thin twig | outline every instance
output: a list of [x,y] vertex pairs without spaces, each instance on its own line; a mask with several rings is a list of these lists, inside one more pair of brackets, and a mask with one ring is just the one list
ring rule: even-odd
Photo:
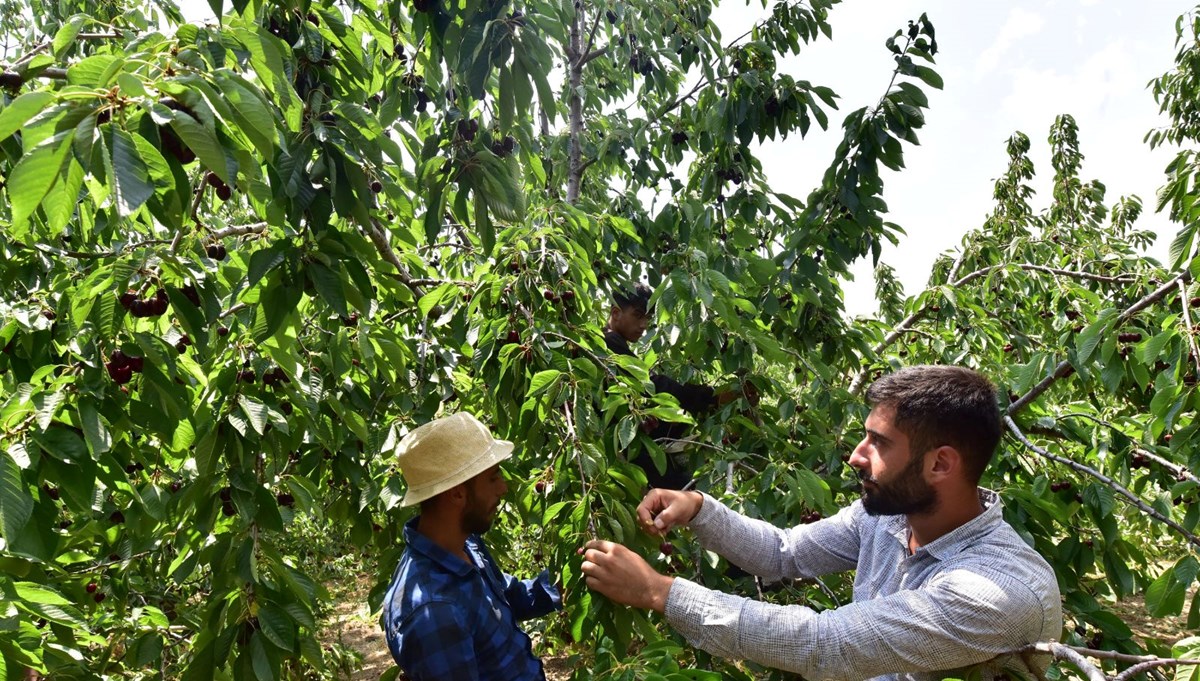
[[1173,472],[1179,481],[1189,480],[1200,485],[1200,479],[1185,467],[1168,460],[1148,450],[1137,448],[1133,451],[1138,453]]
[[226,310],[222,312],[218,315],[218,319],[222,319],[237,313],[242,310],[247,308],[247,303],[237,303]]
[[[193,201],[189,210],[188,215],[194,220],[197,225],[201,225],[197,212],[204,195],[207,183],[201,182],[195,193]],[[170,244],[170,252],[176,252],[182,239],[186,226],[181,225],[181,227],[176,233]]]
[[69,257],[79,259],[100,259],[121,256],[133,250],[155,245],[169,244],[170,240],[160,239],[153,239],[130,244],[119,250],[91,252],[65,250],[44,244],[36,244],[35,249],[60,257]]
[[[580,442],[574,425],[573,414],[575,408],[578,392],[573,390],[571,404],[564,403],[562,407],[567,427],[572,452],[579,468],[581,483],[583,487],[583,497],[580,502],[590,504],[591,485],[584,468],[579,446]],[[598,539],[598,534],[595,527],[593,515],[589,513],[587,517],[587,525],[591,540]]]

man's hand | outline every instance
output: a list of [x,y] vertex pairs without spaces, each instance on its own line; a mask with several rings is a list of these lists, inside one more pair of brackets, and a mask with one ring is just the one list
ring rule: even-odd
[[703,496],[697,491],[681,491],[655,488],[651,490],[639,505],[637,511],[640,525],[650,534],[665,535],[674,527],[687,525],[699,511],[703,502]]
[[602,540],[592,540],[577,552],[583,556],[581,571],[585,577],[587,586],[618,603],[661,612],[665,610],[667,598],[674,579],[660,574],[638,555],[622,545]]

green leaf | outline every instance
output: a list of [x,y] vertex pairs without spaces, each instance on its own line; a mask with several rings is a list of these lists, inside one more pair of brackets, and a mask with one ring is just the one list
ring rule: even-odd
[[49,103],[55,100],[54,93],[43,90],[24,93],[4,107],[0,112],[0,141],[6,139],[22,127],[29,119],[43,111]]
[[233,179],[229,174],[224,150],[213,130],[203,125],[187,112],[172,110],[171,126],[180,139],[199,159],[204,166],[216,174],[227,184],[233,184]]
[[263,634],[277,647],[283,650],[292,650],[296,642],[296,631],[295,626],[290,617],[278,606],[272,603],[266,603],[259,609],[258,616]]
[[247,417],[252,428],[260,435],[264,433],[267,422],[267,417],[268,411],[266,406],[261,402],[243,394],[238,394],[238,402],[243,412]]
[[533,397],[549,389],[562,375],[561,371],[554,369],[548,369],[536,373],[531,379],[529,388],[526,394],[527,397]]
[[5,452],[0,458],[0,531],[9,542],[13,540],[30,519],[33,509],[33,500],[21,479],[21,473],[15,461]]
[[133,140],[128,133],[121,129],[114,127],[112,143],[113,192],[120,216],[126,217],[137,211],[154,193],[154,188],[149,179],[149,174]]
[[92,400],[86,399],[80,401],[79,408],[85,439],[94,459],[110,450],[112,441],[109,431]]
[[1172,270],[1176,270],[1182,267],[1184,263],[1191,255],[1192,247],[1194,241],[1198,230],[1200,230],[1200,222],[1195,222],[1181,228],[1172,241],[1169,248],[1169,256]]
[[1186,595],[1187,585],[1179,582],[1175,577],[1175,569],[1170,569],[1165,571],[1146,588],[1145,595],[1145,600],[1148,613],[1153,617],[1178,616],[1182,610]]
[[88,16],[81,14],[72,17],[59,28],[52,42],[51,50],[56,60],[62,60],[68,50],[74,42]]
[[943,81],[940,75],[930,67],[919,65],[913,65],[913,74],[919,78],[929,86],[939,90],[943,88]]
[[241,129],[264,157],[268,160],[274,157],[274,144],[276,135],[275,120],[265,100],[236,77],[219,71],[216,75],[217,85],[231,105],[232,111]]
[[88,56],[67,68],[67,82],[71,85],[99,88],[106,87],[117,69],[123,61],[116,56],[109,54]]
[[627,415],[621,419],[618,425],[617,432],[617,449],[622,450],[626,450],[635,437],[638,429],[638,424],[635,418],[631,415]]
[[214,16],[219,19],[224,16],[223,5],[223,0],[208,0],[208,6],[212,9]]
[[46,140],[22,157],[13,170],[8,181],[7,193],[11,203],[13,229],[20,229],[37,209],[52,187],[61,172],[71,146],[74,129],[61,132]]
[[311,262],[308,267],[308,274],[315,288],[320,295],[333,309],[339,315],[345,318],[349,314],[344,290],[342,277],[336,272],[318,262]]
[[122,72],[115,76],[119,87],[128,97],[139,98],[147,97],[148,93],[142,80],[130,73],[126,72]]
[[1096,320],[1079,333],[1076,339],[1077,360],[1081,365],[1088,361],[1103,337],[1102,333],[1107,329],[1110,319],[1116,314],[1114,310],[1109,309],[1101,313]]
[[1152,364],[1162,356],[1163,349],[1169,341],[1177,335],[1174,330],[1169,330],[1158,334],[1149,339],[1139,348],[1138,355],[1144,363]]
[[253,289],[261,278],[276,267],[285,261],[284,245],[278,242],[267,248],[256,251],[251,255],[247,272],[247,289]]

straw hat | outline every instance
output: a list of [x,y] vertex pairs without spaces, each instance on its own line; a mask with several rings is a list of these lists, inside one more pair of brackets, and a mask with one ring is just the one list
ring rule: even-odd
[[405,507],[419,503],[466,481],[511,456],[513,448],[512,442],[495,439],[485,425],[469,413],[459,412],[424,424],[404,436],[396,448],[398,463],[407,485],[407,491],[401,503]]

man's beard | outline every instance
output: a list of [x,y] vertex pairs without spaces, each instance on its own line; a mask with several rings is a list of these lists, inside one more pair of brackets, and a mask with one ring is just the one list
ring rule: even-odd
[[937,503],[937,492],[925,482],[922,475],[923,457],[916,455],[894,480],[885,484],[881,484],[869,477],[865,471],[860,470],[858,474],[861,481],[875,483],[870,491],[863,484],[862,495],[863,508],[870,515],[912,515],[924,513],[934,508]]
[[463,513],[462,522],[463,530],[468,534],[485,534],[490,528],[494,519],[493,509],[486,508],[472,491],[468,489],[467,503]]

